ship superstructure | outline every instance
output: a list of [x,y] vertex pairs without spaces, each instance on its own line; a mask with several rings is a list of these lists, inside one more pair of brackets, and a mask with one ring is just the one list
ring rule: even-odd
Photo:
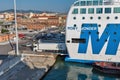
[[66,28],[66,44],[69,55],[70,56],[66,58],[66,61],[71,61],[84,62],[99,61],[116,62],[120,62],[120,44],[119,46],[120,40],[120,0],[77,0],[71,7],[69,12],[68,14]]

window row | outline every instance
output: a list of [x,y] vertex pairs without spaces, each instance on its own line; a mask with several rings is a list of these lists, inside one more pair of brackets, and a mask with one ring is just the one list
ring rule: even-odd
[[[118,16],[116,16],[113,18],[117,20],[118,18]],[[108,17],[107,15],[106,19],[110,19],[109,15]],[[92,20],[93,18],[91,15],[90,19]],[[98,19],[100,20],[101,18],[99,15]],[[86,19],[84,18],[86,17],[82,17],[82,20]],[[73,17],[74,20],[76,20],[76,17]]]
[[[104,13],[108,14],[112,13],[112,8],[105,8],[104,11]],[[94,14],[95,12],[95,8],[88,8],[88,14]],[[103,12],[103,8],[96,8],[96,14],[102,14]],[[87,9],[85,8],[81,8],[80,10],[80,14],[86,14],[87,13]],[[120,7],[116,7],[113,9],[113,13],[120,13]],[[74,11],[73,9],[72,14],[78,14],[79,12],[78,8],[74,8]]]
[[[106,5],[105,1],[103,4],[103,0],[95,0],[91,1],[93,0],[89,1],[91,0],[85,1],[86,0],[82,1],[79,1],[74,4],[74,6],[84,6],[97,5],[104,5],[102,4]],[[110,1],[109,4],[111,3]],[[108,2],[107,1],[107,3],[108,3]]]

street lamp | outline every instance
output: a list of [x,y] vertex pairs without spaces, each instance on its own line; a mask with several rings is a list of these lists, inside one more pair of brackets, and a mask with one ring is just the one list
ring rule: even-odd
[[16,50],[15,48],[16,55],[19,55],[19,50],[18,47],[19,49],[18,44],[18,35],[17,24],[17,20],[16,7],[16,0],[14,0],[14,13],[15,21],[15,25],[16,37]]

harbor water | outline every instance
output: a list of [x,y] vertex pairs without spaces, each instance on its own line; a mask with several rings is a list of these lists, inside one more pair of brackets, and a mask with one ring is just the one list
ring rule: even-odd
[[56,62],[54,66],[52,68],[46,75],[43,80],[120,80],[119,76],[115,75],[110,75],[101,73],[93,70],[93,69],[92,65],[88,64],[77,63],[73,62],[65,62],[63,58],[64,57],[58,57]]

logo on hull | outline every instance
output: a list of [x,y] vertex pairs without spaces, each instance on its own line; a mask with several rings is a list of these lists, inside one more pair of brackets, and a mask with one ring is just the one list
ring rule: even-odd
[[68,30],[77,30],[79,28],[75,26],[73,27],[67,27]]
[[79,43],[79,46],[78,53],[82,54],[86,54],[88,46],[89,39],[91,39],[92,51],[93,54],[100,54],[100,52],[104,46],[106,42],[108,42],[107,46],[105,53],[107,55],[116,55],[117,51],[120,41],[120,24],[108,24],[103,32],[101,36],[99,36],[98,25],[96,24],[83,24],[81,28],[81,30],[80,39],[84,39],[87,41],[84,43]]

